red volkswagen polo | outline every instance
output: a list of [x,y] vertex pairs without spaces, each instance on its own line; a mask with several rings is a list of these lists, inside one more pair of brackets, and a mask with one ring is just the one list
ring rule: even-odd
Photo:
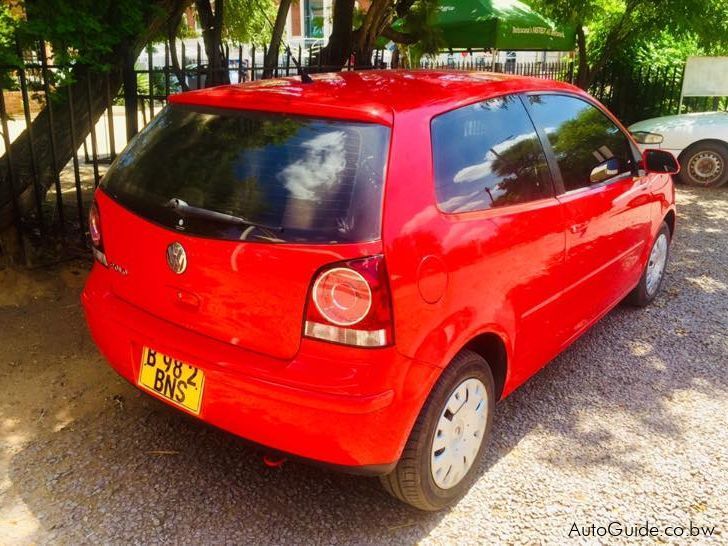
[[433,511],[452,503],[468,490],[488,441],[495,403],[509,394],[625,298],[642,307],[656,296],[663,278],[675,222],[672,174],[679,170],[674,157],[661,150],[640,153],[626,129],[594,99],[571,85],[536,79],[481,73],[374,71],[315,76],[310,84],[293,77],[172,95],[169,106],[147,126],[112,165],[97,192],[89,220],[96,261],[82,297],[93,338],[114,368],[131,383],[174,407],[273,450],[359,473],[378,474],[389,493],[419,508]]

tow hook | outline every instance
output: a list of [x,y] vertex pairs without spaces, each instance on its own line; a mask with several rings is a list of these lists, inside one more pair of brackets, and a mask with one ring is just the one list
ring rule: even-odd
[[263,462],[267,467],[272,468],[278,468],[282,467],[287,460],[287,458],[278,455],[268,454],[264,454],[263,457]]

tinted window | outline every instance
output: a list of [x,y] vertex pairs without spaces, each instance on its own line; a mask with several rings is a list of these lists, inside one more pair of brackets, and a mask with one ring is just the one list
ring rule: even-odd
[[436,192],[440,208],[447,212],[465,212],[525,202],[545,197],[551,194],[551,181],[544,153],[533,126],[519,98],[511,95],[477,103],[439,116],[432,121],[432,134]]
[[[390,129],[379,125],[223,110],[198,110],[172,105],[159,115],[115,162],[104,177],[103,187],[111,196],[136,213],[165,226],[191,234],[222,238],[278,242],[353,242],[370,240],[380,237],[383,179]],[[260,229],[187,214],[180,225],[180,212],[167,205],[175,197],[190,206],[236,216],[282,230]]]
[[530,95],[529,99],[534,120],[539,125],[544,128],[555,153],[567,191],[602,182],[620,174],[631,172],[636,168],[629,142],[623,133],[603,112],[583,100],[561,95]]

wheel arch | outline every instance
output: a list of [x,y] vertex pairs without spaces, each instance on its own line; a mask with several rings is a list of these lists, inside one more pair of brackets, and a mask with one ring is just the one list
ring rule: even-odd
[[508,372],[508,353],[505,341],[503,340],[501,336],[493,332],[486,332],[478,335],[469,340],[462,349],[471,350],[486,360],[490,367],[492,372],[495,385],[496,400],[500,400],[503,394]]
[[676,216],[675,211],[671,209],[667,213],[662,220],[667,224],[670,231],[670,238],[672,239],[674,235],[675,229]]
[[695,148],[702,144],[715,144],[724,147],[728,153],[728,142],[724,140],[713,138],[704,138],[694,142],[687,146],[679,153],[678,157],[678,161],[682,164],[683,159]]

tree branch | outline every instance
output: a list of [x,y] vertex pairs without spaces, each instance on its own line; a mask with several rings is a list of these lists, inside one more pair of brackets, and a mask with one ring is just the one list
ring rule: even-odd
[[178,13],[174,14],[170,20],[167,30],[168,38],[170,46],[170,55],[173,71],[180,84],[182,91],[188,91],[189,87],[187,84],[185,74],[180,65],[176,47],[176,40],[177,32],[181,23],[183,12],[179,11]]
[[380,35],[398,44],[411,45],[417,42],[417,38],[413,35],[406,33],[401,32],[393,29],[390,25],[382,30]]
[[279,6],[276,18],[272,32],[271,42],[264,58],[264,70],[263,77],[268,78],[272,77],[278,64],[279,54],[282,38],[289,9],[291,4],[291,0],[281,0]]

